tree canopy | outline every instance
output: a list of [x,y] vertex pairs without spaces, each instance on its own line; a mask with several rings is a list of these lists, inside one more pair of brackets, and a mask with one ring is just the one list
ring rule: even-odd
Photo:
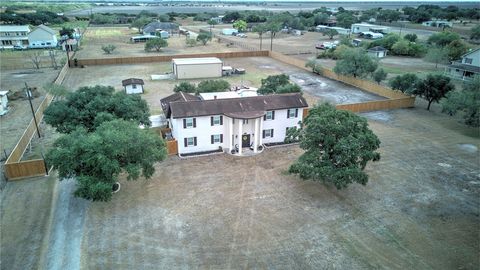
[[247,27],[247,23],[243,20],[238,20],[233,23],[233,28],[237,29],[239,32],[243,32],[245,31]]
[[321,181],[335,185],[338,190],[346,187],[352,183],[358,183],[365,185],[368,181],[368,175],[363,171],[369,161],[378,161],[381,155],[376,151],[380,145],[380,141],[374,133],[369,129],[366,119],[353,113],[348,111],[338,110],[333,106],[329,104],[316,105],[316,106],[310,110],[308,115],[305,119],[303,127],[299,134],[300,142],[300,147],[305,151],[289,169],[290,173],[298,174],[301,178],[306,180]]
[[390,79],[389,84],[392,89],[402,91],[400,92],[407,93],[412,93],[414,90],[416,86],[419,79],[415,74],[411,73],[405,73],[407,74],[399,75]]
[[448,92],[445,97],[442,101],[442,110],[450,115],[454,115],[460,112],[463,116],[465,124],[475,127],[479,127],[480,125],[480,75],[476,75],[472,82],[466,82],[462,90]]
[[210,41],[212,39],[212,35],[210,33],[202,32],[200,33],[199,33],[197,37],[197,41],[199,41],[204,45],[206,45],[208,41]]
[[69,134],[64,135],[55,141],[54,146],[46,155],[46,162],[57,170],[61,179],[74,177],[77,181],[77,188],[74,194],[85,199],[96,201],[108,201],[112,195],[112,187],[121,173],[126,173],[128,180],[134,180],[140,177],[150,178],[155,171],[154,163],[164,160],[166,156],[165,142],[156,134],[147,129],[139,129],[137,123],[117,119],[112,121],[102,123],[95,132],[89,132],[81,126]]
[[379,68],[372,74],[372,77],[376,83],[380,84],[380,82],[386,79],[388,74],[383,70],[385,69]]
[[338,74],[349,76],[358,77],[364,77],[370,74],[375,71],[378,65],[376,61],[366,54],[364,50],[360,48],[349,48],[344,51],[340,56],[341,58],[336,64],[334,68],[334,72]]
[[230,85],[227,81],[220,79],[217,80],[205,80],[200,82],[197,86],[197,93],[220,92],[227,91],[231,90],[230,89]]
[[429,62],[435,63],[435,68],[437,68],[439,63],[441,64],[445,64],[448,63],[448,52],[445,48],[437,47],[433,47],[428,50],[426,55],[425,55],[424,59]]
[[165,39],[161,38],[154,38],[149,40],[145,43],[145,51],[147,51],[156,50],[158,53],[163,47],[167,47],[168,43]]
[[262,95],[280,93],[288,93],[301,92],[301,88],[297,85],[289,81],[288,75],[284,74],[278,75],[271,75],[266,78],[261,80],[261,86],[257,92]]
[[425,79],[418,81],[412,93],[425,99],[428,103],[427,110],[429,110],[432,103],[434,102],[438,102],[449,92],[455,89],[454,85],[450,82],[450,78],[443,75],[437,74],[428,74]]
[[147,103],[137,95],[128,95],[123,92],[118,92],[114,93],[114,87],[100,86],[98,85],[93,87],[81,87],[76,91],[67,94],[64,100],[55,100],[45,111],[44,116],[45,122],[56,128],[59,133],[69,133],[73,131],[78,127],[83,127],[90,132],[95,130],[103,122],[112,120],[117,118],[134,121],[137,125],[142,124],[148,126],[150,125],[149,116],[149,111]]
[[176,84],[173,90],[175,92],[180,92],[191,93],[196,93],[196,87],[194,84],[187,82],[180,82],[177,86]]

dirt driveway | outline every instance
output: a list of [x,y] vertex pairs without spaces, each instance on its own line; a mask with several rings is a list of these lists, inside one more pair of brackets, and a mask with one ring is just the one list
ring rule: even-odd
[[182,160],[174,157],[159,165],[151,181],[122,182],[122,191],[108,203],[94,203],[88,208],[86,223],[87,229],[82,244],[82,268],[151,269],[205,268],[212,269],[373,269],[478,269],[480,178],[478,164],[479,139],[464,135],[470,131],[445,116],[432,114],[421,109],[391,111],[388,118],[370,121],[370,125],[382,142],[382,160],[367,167],[370,180],[367,186],[354,185],[341,191],[319,183],[303,181],[284,172],[302,151],[296,146],[271,149],[255,157],[239,158],[227,155],[220,155]]

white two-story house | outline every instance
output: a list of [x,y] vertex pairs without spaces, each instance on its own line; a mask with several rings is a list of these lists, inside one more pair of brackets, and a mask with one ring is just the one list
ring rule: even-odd
[[218,98],[207,100],[188,94],[180,92],[161,100],[162,107],[165,113],[172,135],[178,142],[178,154],[204,153],[219,151],[241,155],[246,152],[255,153],[262,149],[264,144],[284,143],[287,128],[298,127],[303,118],[303,109],[309,106],[300,93],[230,98]]
[[469,52],[463,55],[459,61],[454,61],[449,65],[445,68],[445,73],[450,76],[456,78],[463,80],[471,80],[476,75],[480,75],[480,49],[476,49]]
[[29,26],[25,25],[0,25],[0,48],[12,48],[15,46],[21,46],[26,48],[29,44],[28,39],[28,35],[30,31]]

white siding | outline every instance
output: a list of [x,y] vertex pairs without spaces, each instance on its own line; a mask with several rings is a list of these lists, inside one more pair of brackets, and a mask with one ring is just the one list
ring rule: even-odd
[[[230,118],[223,115],[223,125],[212,126],[210,116],[196,117],[196,127],[188,128],[183,128],[183,118],[174,119],[170,119],[170,126],[172,130],[172,136],[178,140],[178,151],[181,154],[218,150],[220,145],[225,150],[229,150],[230,142],[233,138],[232,146],[241,145],[241,138],[238,133],[239,127],[239,123],[243,123],[243,119],[235,119],[233,126],[233,133],[230,135]],[[275,110],[275,119],[264,121],[263,117],[258,118],[258,122],[263,121],[263,130],[259,129],[258,137],[262,138],[264,129],[274,129],[274,138],[267,137],[260,140],[264,143],[276,143],[284,141],[286,133],[286,128],[295,127],[299,127],[299,123],[303,117],[303,108],[298,108],[297,117],[287,118],[287,109],[281,110]],[[248,123],[242,125],[242,135],[246,134],[250,135],[250,143],[253,144],[255,136],[255,119],[248,119]],[[197,145],[193,146],[185,147],[184,138],[197,137]],[[223,143],[211,144],[211,135],[223,134]]]
[[[190,128],[183,128],[183,118],[173,119],[175,133],[171,132],[178,141],[178,150],[180,154],[189,153],[201,152],[206,151],[211,151],[219,149],[219,146],[228,147],[228,142],[226,139],[226,134],[228,131],[228,122],[227,118],[223,115],[223,125],[211,126],[210,116],[203,116],[201,117],[196,117],[196,127]],[[190,137],[197,137],[197,146],[193,146],[185,147],[184,142],[184,138],[188,138]],[[211,135],[215,134],[223,134],[223,143],[211,144]]]
[[137,86],[136,84],[136,89],[133,88],[133,85],[129,85],[125,86],[125,90],[127,94],[139,94],[143,93],[143,85],[138,84]]
[[[28,34],[28,38],[30,46],[35,47],[56,47],[57,45],[57,38],[55,34],[48,33],[48,32],[40,28],[38,28]],[[47,43],[51,43],[48,46]]]
[[478,50],[466,55],[462,58],[462,63],[465,64],[469,64],[467,63],[466,62],[466,58],[472,59],[472,63],[468,65],[478,66],[476,67],[480,66],[480,50]]
[[198,64],[178,65],[174,63],[173,66],[173,72],[177,79],[187,79],[208,78],[217,78],[222,76],[222,63]]
[[[297,117],[291,118],[287,118],[287,109],[283,110],[275,110],[275,120],[267,120],[263,122],[263,130],[272,129],[274,130],[274,134],[273,138],[269,137],[263,139],[263,143],[272,143],[283,142],[285,138],[286,132],[286,127],[299,127],[298,122],[302,121],[303,115],[303,108],[298,108],[298,112]],[[263,135],[263,131],[261,131],[261,136]],[[295,110],[294,108],[291,110]]]

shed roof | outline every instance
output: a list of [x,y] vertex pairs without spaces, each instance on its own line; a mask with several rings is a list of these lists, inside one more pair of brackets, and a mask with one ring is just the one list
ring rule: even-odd
[[175,58],[171,61],[177,65],[183,65],[202,64],[221,64],[222,62],[219,58],[213,57],[206,57],[202,58]]
[[30,29],[28,25],[1,25],[0,28],[0,32],[30,32]]
[[200,116],[219,115],[235,116],[239,118],[249,118],[256,117],[262,113],[269,110],[273,110],[308,107],[307,103],[300,93],[293,93],[288,94],[284,94],[260,96],[246,97],[223,99],[169,102],[169,110],[167,113],[167,117],[179,118]]
[[373,47],[367,50],[370,51],[376,52],[383,51],[387,51],[387,49],[381,46],[377,46]]
[[38,26],[37,25],[37,29],[36,27],[32,32],[37,30],[40,29],[45,31],[50,34],[55,35],[56,35],[56,34],[55,30],[51,29],[51,28],[46,26],[42,24]]
[[134,78],[130,78],[128,79],[122,80],[122,86],[137,84],[139,84],[144,85],[144,81],[142,79]]

